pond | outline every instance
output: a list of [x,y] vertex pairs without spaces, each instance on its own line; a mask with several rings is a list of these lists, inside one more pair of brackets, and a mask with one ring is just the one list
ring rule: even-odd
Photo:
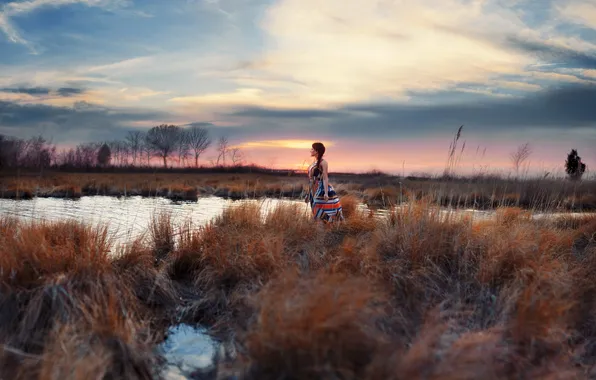
[[[171,219],[175,229],[190,224],[194,227],[203,225],[222,213],[224,209],[234,204],[248,202],[255,202],[259,204],[263,214],[281,204],[296,204],[308,211],[308,205],[302,201],[276,198],[266,198],[258,200],[230,200],[215,196],[200,197],[197,201],[176,202],[165,198],[150,198],[138,196],[126,197],[96,196],[85,196],[75,200],[56,198],[35,198],[31,200],[18,200],[0,199],[0,216],[11,216],[26,221],[34,221],[38,220],[51,221],[74,220],[84,222],[94,226],[106,226],[109,234],[115,244],[124,244],[137,238],[148,232],[153,217],[162,212],[166,212],[171,215]],[[474,219],[486,219],[494,216],[494,211],[482,211],[470,209],[455,209],[442,208],[440,214],[445,215],[473,216]],[[563,215],[583,215],[566,213],[556,214],[552,213],[542,214],[533,214],[535,219]],[[388,214],[388,209],[375,209],[373,214],[381,216]],[[363,204],[359,204],[360,209],[368,211],[368,207]]]
[[307,205],[303,202],[269,198],[257,201],[233,201],[213,196],[203,197],[193,202],[177,202],[162,198],[148,198],[139,196],[127,197],[93,196],[86,196],[76,200],[53,198],[35,198],[31,200],[14,200],[0,199],[0,217],[5,216],[15,217],[24,221],[59,221],[70,220],[81,221],[94,226],[106,226],[110,236],[116,244],[123,244],[132,241],[148,231],[153,217],[162,212],[168,213],[175,228],[181,227],[189,223],[193,226],[199,226],[204,225],[215,217],[221,214],[226,207],[239,202],[258,202],[263,213],[267,213],[271,209],[282,203],[292,203],[301,205],[306,211]]

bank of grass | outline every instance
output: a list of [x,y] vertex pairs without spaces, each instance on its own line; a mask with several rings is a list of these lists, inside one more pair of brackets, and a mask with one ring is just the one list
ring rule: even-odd
[[[64,172],[26,173],[0,172],[0,198],[29,199],[36,196],[41,197],[76,198],[95,195],[165,197],[173,200],[196,201],[200,196],[211,195],[234,199],[253,199],[266,197],[298,199],[303,196],[307,181],[304,173],[252,172],[208,171],[203,172],[183,171],[157,171],[153,173],[145,170],[140,172],[96,172],[92,173]],[[332,174],[330,180],[341,196],[352,195],[372,207],[388,207],[409,202],[424,200],[445,206],[484,209],[495,209],[501,207],[520,207],[525,209],[546,211],[559,210],[587,211],[596,210],[596,181],[588,180],[577,182],[561,179],[531,178],[517,180],[493,176],[483,176],[455,178],[424,178],[410,177],[402,178],[381,173],[374,172],[365,174]]]
[[25,223],[3,218],[0,227],[0,373],[11,379],[113,378],[155,379],[158,359],[151,347],[162,340],[168,325],[182,322],[209,327],[210,332],[236,349],[218,358],[216,378],[263,379],[314,379],[321,378],[366,379],[586,378],[592,376],[592,367],[596,362],[596,287],[592,278],[596,267],[596,216],[533,220],[529,211],[518,208],[500,208],[493,220],[478,220],[441,213],[431,201],[418,201],[379,219],[356,207],[358,197],[344,197],[347,221],[337,226],[314,225],[302,207],[283,205],[264,215],[258,202],[232,206],[204,227],[173,229],[167,215],[158,215],[145,237],[114,253],[105,229],[92,229],[76,223]]

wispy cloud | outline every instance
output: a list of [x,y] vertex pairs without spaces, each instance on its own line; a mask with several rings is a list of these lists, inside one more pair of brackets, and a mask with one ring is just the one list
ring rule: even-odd
[[571,0],[573,1],[564,2],[557,7],[560,14],[568,21],[574,23],[578,23],[594,29],[596,29],[596,2],[589,0]]
[[82,4],[91,7],[98,7],[111,10],[130,4],[129,0],[27,0],[23,1],[15,1],[4,4],[0,9],[0,30],[5,34],[9,41],[14,43],[23,45],[28,47],[32,54],[37,54],[38,50],[33,45],[30,41],[21,36],[13,24],[12,19],[13,18],[27,14],[41,8],[48,7],[57,7],[75,4]]
[[115,71],[119,72],[136,69],[140,66],[150,64],[153,58],[149,56],[145,56],[143,57],[138,57],[125,59],[120,61],[102,65],[88,67],[84,70],[90,73],[97,72],[101,72],[114,74]]
[[19,33],[16,29],[12,24],[10,19],[6,13],[0,10],[0,31],[5,34],[7,39],[12,42],[17,44],[21,44],[26,46],[30,48],[31,52],[35,54],[36,52],[28,41],[21,37]]

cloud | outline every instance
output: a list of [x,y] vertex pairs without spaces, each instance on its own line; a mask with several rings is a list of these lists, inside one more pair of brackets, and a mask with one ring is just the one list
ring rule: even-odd
[[570,22],[578,23],[590,28],[596,29],[596,4],[592,1],[583,1],[569,1],[558,6],[559,13]]
[[151,127],[156,120],[171,120],[172,116],[164,112],[143,110],[128,108],[112,108],[84,102],[77,102],[71,107],[60,107],[37,104],[22,104],[6,101],[0,101],[0,118],[1,132],[5,134],[24,137],[29,136],[33,133],[41,133],[58,143],[66,141],[97,141],[117,139],[123,138],[127,131],[126,125],[135,122],[146,122],[147,127]]
[[518,37],[511,36],[507,38],[506,44],[514,48],[536,56],[540,59],[550,63],[554,63],[558,66],[571,68],[596,69],[596,50],[591,53],[584,52],[560,45],[556,45],[538,41],[524,40]]
[[[314,0],[282,0],[269,9],[262,23],[266,36],[266,48],[261,61],[265,63],[263,70],[269,75],[291,78],[307,86],[302,91],[298,91],[300,98],[308,99],[311,105],[324,103],[330,105],[379,99],[400,99],[406,90],[425,89],[438,89],[460,82],[481,82],[498,75],[520,73],[531,60],[524,53],[501,47],[488,40],[470,38],[466,33],[445,33],[440,27],[447,27],[472,33],[514,33],[524,28],[523,23],[504,7],[488,12],[484,9],[484,1],[437,0],[388,2],[381,0],[355,0],[347,7],[344,1],[336,0],[321,2]],[[258,79],[260,72],[253,72]]]
[[306,119],[326,117],[332,117],[341,115],[341,112],[333,110],[302,109],[269,109],[258,107],[260,108],[246,108],[230,113],[231,116],[250,117],[263,117],[286,118],[297,118]]
[[[231,112],[226,116],[242,119],[247,127],[242,133],[246,135],[263,135],[282,132],[292,128],[294,132],[310,136],[355,138],[388,140],[416,136],[430,136],[445,133],[451,134],[453,128],[465,123],[468,129],[483,134],[499,134],[506,133],[510,135],[547,129],[559,133],[579,133],[596,141],[596,93],[596,85],[586,85],[572,84],[532,93],[524,97],[506,98],[482,97],[475,100],[462,102],[420,104],[406,103],[369,104],[363,103],[338,108],[329,113],[328,119],[318,121],[303,117],[309,110],[296,111],[275,109],[247,108],[243,113]],[[453,98],[453,94],[445,93],[446,97]],[[311,110],[316,114],[320,110]]]
[[140,66],[145,66],[152,63],[152,57],[148,56],[144,56],[140,57],[136,57],[127,59],[107,64],[89,67],[84,70],[89,73],[100,72],[114,74],[114,72],[119,73],[126,72],[132,70],[136,70]]
[[31,52],[35,55],[36,51],[31,45],[28,41],[21,37],[19,33],[16,29],[12,24],[7,14],[0,11],[0,32],[4,33],[9,41],[13,43],[24,45],[29,47]]
[[412,91],[442,91],[455,89],[498,97],[513,96],[540,90],[555,81],[584,82],[592,79],[577,72],[563,71],[570,68],[586,70],[594,67],[596,46],[562,26],[562,20],[555,18],[557,2],[549,1],[536,5],[527,1],[507,0],[403,0],[396,2],[381,0],[353,0],[348,8],[342,0],[317,1],[313,0],[279,0],[268,7],[259,24],[263,33],[259,55],[230,64],[223,64],[208,74],[224,82],[223,88],[207,93],[174,97],[171,101],[182,106],[182,113],[198,108],[244,105],[269,108],[323,109],[361,102],[404,102]]
[[43,87],[17,87],[13,88],[0,88],[0,92],[4,92],[18,94],[25,94],[33,96],[45,95],[49,94],[51,90],[49,88]]
[[29,41],[22,37],[13,25],[11,20],[16,17],[21,16],[45,7],[57,7],[75,4],[82,4],[91,7],[99,7],[109,10],[113,10],[127,5],[131,2],[127,0],[27,0],[23,1],[14,1],[4,4],[0,9],[0,31],[4,33],[10,42],[27,46],[32,54],[38,54],[37,50]]
[[64,97],[69,97],[75,95],[79,95],[85,92],[85,90],[80,88],[67,87],[63,87],[56,90],[57,94]]
[[18,96],[12,100],[20,99],[23,100],[33,100],[42,101],[46,100],[51,101],[56,97],[68,98],[74,96],[86,94],[86,89],[75,87],[62,87],[55,89],[47,87],[31,87],[22,86],[18,87],[10,87],[0,88],[0,93],[19,94],[26,95],[29,97],[22,99]]

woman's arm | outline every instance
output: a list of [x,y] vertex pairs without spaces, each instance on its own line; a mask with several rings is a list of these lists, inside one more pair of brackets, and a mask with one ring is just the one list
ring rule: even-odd
[[322,163],[321,161],[321,165],[323,173],[322,172],[323,176],[324,194],[326,200],[328,197],[328,165],[327,161],[323,161]]

